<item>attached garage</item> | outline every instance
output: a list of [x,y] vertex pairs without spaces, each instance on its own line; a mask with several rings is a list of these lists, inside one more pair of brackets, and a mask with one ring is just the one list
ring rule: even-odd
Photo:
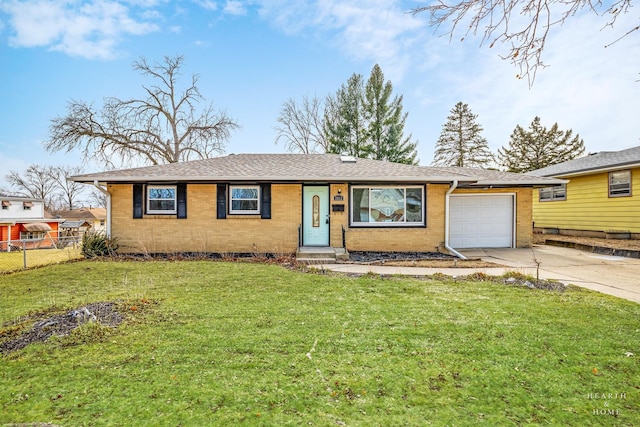
[[449,245],[455,249],[472,248],[504,248],[514,247],[515,214],[514,209],[515,194],[481,194],[450,195],[450,208]]

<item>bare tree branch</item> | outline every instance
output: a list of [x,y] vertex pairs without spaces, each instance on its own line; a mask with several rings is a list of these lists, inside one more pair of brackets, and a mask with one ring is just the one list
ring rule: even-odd
[[[604,27],[612,27],[620,15],[627,14],[631,6],[631,0],[619,0],[609,5],[599,0],[463,0],[451,4],[442,0],[438,0],[434,5],[419,7],[410,10],[414,15],[424,12],[429,13],[429,24],[437,28],[448,27],[445,33],[452,39],[459,29],[463,34],[461,40],[470,34],[482,34],[481,45],[488,42],[491,49],[497,42],[508,43],[511,47],[506,55],[501,55],[502,59],[510,60],[519,70],[518,78],[527,78],[530,87],[533,83],[538,69],[546,66],[541,59],[550,30],[564,24],[566,20],[584,9],[588,9],[595,14],[608,17]],[[607,47],[639,29],[637,25]],[[521,14],[523,18],[515,19]]]
[[274,128],[277,132],[275,143],[283,142],[287,151],[305,153],[326,152],[328,147],[322,131],[323,122],[322,113],[323,104],[321,100],[316,97],[310,99],[304,95],[301,105],[296,103],[292,98],[283,103],[280,114],[277,120],[279,125]]
[[164,57],[164,63],[149,64],[144,57],[133,63],[133,68],[156,83],[149,86],[142,86],[147,98],[123,100],[116,98],[106,98],[101,112],[94,110],[92,105],[73,100],[69,102],[66,116],[54,118],[50,126],[50,140],[44,145],[49,152],[80,150],[85,159],[94,159],[110,168],[123,164],[135,163],[156,164],[170,163],[198,158],[207,158],[224,152],[226,142],[239,125],[223,111],[216,111],[211,103],[202,110],[198,110],[198,105],[205,100],[197,87],[198,77],[193,75],[189,86],[182,90],[178,87],[183,56]]

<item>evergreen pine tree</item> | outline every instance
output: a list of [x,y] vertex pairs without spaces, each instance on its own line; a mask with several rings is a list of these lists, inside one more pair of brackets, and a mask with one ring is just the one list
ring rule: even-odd
[[348,154],[357,157],[366,158],[373,151],[368,140],[367,124],[365,120],[365,114],[364,83],[362,75],[354,73],[349,79],[337,92],[334,97],[328,96],[325,109],[324,131],[328,146],[327,153]]
[[536,116],[527,130],[517,125],[510,137],[509,146],[498,149],[498,163],[506,170],[510,172],[527,172],[571,160],[582,155],[585,151],[584,143],[577,133],[573,138],[573,130],[560,131],[557,122],[548,130],[540,124],[540,118]]
[[323,132],[328,145],[327,153],[347,154],[362,158],[370,158],[408,164],[417,164],[416,142],[411,142],[411,135],[404,137],[403,132],[408,113],[403,113],[402,96],[391,97],[393,88],[390,81],[385,81],[381,68],[376,64],[373,68],[370,76],[365,85],[362,75],[353,74],[334,96],[328,96],[325,105]]
[[391,81],[385,81],[383,72],[377,63],[372,70],[365,89],[365,109],[368,122],[368,135],[372,150],[371,158],[378,160],[385,160],[398,163],[411,164],[417,164],[417,154],[416,150],[417,142],[411,142],[411,135],[404,137],[403,132],[408,113],[403,113],[402,96],[396,96],[391,99],[393,89]]
[[484,128],[476,122],[477,115],[473,114],[466,103],[458,102],[451,111],[437,141],[433,164],[439,166],[476,167],[487,168],[493,160],[493,155],[489,149],[486,139],[480,135]]

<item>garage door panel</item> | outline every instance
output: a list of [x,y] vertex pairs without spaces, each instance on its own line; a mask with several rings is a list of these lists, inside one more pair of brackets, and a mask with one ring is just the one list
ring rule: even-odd
[[496,195],[450,196],[450,245],[455,248],[505,247],[511,247],[513,243],[513,195]]

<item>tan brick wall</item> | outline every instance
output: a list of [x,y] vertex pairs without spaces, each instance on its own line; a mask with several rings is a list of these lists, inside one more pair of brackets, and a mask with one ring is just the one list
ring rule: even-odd
[[[142,253],[204,252],[223,253],[294,253],[298,246],[298,230],[302,216],[302,184],[272,184],[272,219],[264,220],[257,216],[229,215],[223,220],[216,219],[216,184],[188,184],[187,189],[187,219],[176,219],[175,215],[146,215],[141,219],[133,219],[132,184],[109,184],[108,189],[112,196],[111,223],[112,235],[118,238],[123,252]],[[349,228],[349,186],[345,183],[330,185],[330,204],[344,204],[344,212],[331,212],[330,245],[337,247],[342,247],[342,228],[346,230],[347,249],[355,251],[437,251],[443,249],[445,237],[445,195],[449,185],[427,184],[427,198],[426,227],[394,228]],[[532,236],[532,189],[512,189],[492,190],[456,190],[456,194],[511,193],[516,193],[517,207],[517,218],[516,239],[518,247],[530,247]],[[336,195],[342,195],[343,201],[333,200]]]
[[298,246],[298,228],[301,218],[301,184],[272,184],[272,219],[262,219],[257,215],[227,215],[227,219],[222,220],[216,219],[216,192],[217,188],[215,184],[188,184],[187,189],[187,219],[176,219],[175,215],[146,215],[141,219],[133,219],[132,184],[110,184],[108,188],[112,196],[112,235],[118,238],[123,252],[142,253],[204,252],[221,253],[294,253]]

